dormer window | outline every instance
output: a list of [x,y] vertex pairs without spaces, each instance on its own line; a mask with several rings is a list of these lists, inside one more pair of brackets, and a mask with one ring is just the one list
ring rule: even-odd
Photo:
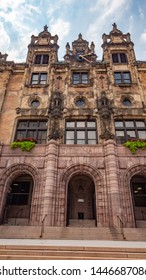
[[115,63],[127,63],[128,62],[127,57],[128,56],[124,53],[113,53],[112,56],[112,62]]
[[40,65],[44,64],[42,65],[46,64],[47,65],[49,61],[49,55],[45,54],[39,54],[35,56],[34,64],[42,64]]

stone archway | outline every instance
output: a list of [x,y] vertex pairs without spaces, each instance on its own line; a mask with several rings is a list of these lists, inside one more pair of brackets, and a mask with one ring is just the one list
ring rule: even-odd
[[[19,209],[17,211],[16,208],[24,208],[25,207],[21,207],[24,202],[21,204],[20,202],[20,207],[19,206],[15,207],[13,207],[13,214],[9,211],[10,214],[6,213],[8,204],[10,204],[10,200],[12,200],[12,196],[14,195],[16,199],[17,193],[17,191],[15,192],[13,184],[19,184],[19,189],[22,184],[21,182],[26,182],[25,185],[26,186],[27,182],[30,184],[29,193],[28,203],[29,205],[29,211],[27,208],[27,211],[23,211],[24,216],[31,221],[33,220],[33,202],[35,198],[35,193],[34,189],[36,189],[39,179],[38,171],[36,168],[29,164],[14,164],[8,167],[3,173],[0,178],[0,196],[1,200],[0,205],[0,221],[1,223],[5,222],[9,217],[10,219],[11,214],[13,215],[14,213],[13,219],[13,223],[15,224],[17,216],[18,214],[18,216],[22,214],[21,211],[19,213]],[[25,187],[25,191],[28,188],[26,187]],[[35,214],[37,214],[37,211],[35,211]],[[26,192],[25,195],[27,195]]]
[[145,222],[146,216],[146,207],[145,203],[146,195],[146,166],[142,165],[135,165],[130,167],[127,171],[125,175],[125,183],[124,181],[125,189],[125,193],[126,201],[127,201],[126,205],[127,213],[130,215],[126,215],[126,217],[128,216],[129,217],[128,224],[129,222],[129,227],[146,227],[146,220]]
[[70,180],[68,184],[68,189],[67,210],[67,225],[72,226],[90,226],[94,227],[96,223],[96,207],[95,192],[95,188],[93,180],[89,176],[85,175],[74,175]]
[[33,180],[31,176],[26,174],[25,175],[17,176],[12,182],[8,191],[6,195],[5,208],[4,206],[3,217],[3,224],[24,225],[28,224],[30,216],[30,211],[32,198],[33,184]]
[[95,196],[96,214],[97,226],[100,227],[107,227],[109,226],[108,205],[108,201],[106,189],[106,185],[104,181],[104,179],[99,170],[90,165],[84,164],[74,164],[76,165],[72,165],[65,170],[61,176],[58,186],[58,205],[55,218],[56,220],[56,224],[60,226],[66,226],[66,221],[68,220],[67,213],[67,206],[68,190],[68,186],[70,181],[73,177],[78,175],[85,176],[89,177],[93,183],[95,188]]

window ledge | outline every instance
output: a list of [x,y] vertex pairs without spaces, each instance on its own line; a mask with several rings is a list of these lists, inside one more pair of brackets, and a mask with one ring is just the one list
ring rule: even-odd
[[29,84],[25,84],[25,87],[32,88],[45,88],[49,86],[49,84],[34,84],[36,85]]
[[131,87],[132,85],[132,83],[128,84],[124,83],[118,84],[114,83],[114,86],[125,87]]
[[70,86],[75,87],[89,87],[93,85],[90,83],[86,84],[78,83],[80,84],[75,84],[71,83]]

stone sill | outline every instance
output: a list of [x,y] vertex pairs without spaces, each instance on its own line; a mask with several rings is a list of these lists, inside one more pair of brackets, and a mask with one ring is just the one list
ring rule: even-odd
[[46,151],[46,145],[44,144],[36,144],[36,145],[32,150],[27,152],[28,151],[23,151],[19,148],[13,149],[10,148],[10,145],[3,145],[2,148],[2,155],[6,155],[7,157],[9,154],[10,158],[12,156],[16,156],[14,155],[19,156],[41,156],[45,155]]

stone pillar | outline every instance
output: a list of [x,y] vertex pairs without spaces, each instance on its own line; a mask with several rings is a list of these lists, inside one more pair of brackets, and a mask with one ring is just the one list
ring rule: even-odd
[[43,197],[43,214],[42,219],[46,218],[45,219],[44,224],[49,226],[53,226],[54,224],[55,205],[56,195],[56,184],[57,172],[58,152],[58,145],[57,141],[53,140],[50,140],[47,147],[46,152],[45,174],[46,179],[44,192]]
[[109,224],[110,226],[119,227],[120,227],[120,222],[118,217],[122,218],[121,217],[121,210],[120,203],[119,184],[119,171],[117,153],[116,145],[117,147],[117,145],[113,140],[109,140],[104,143],[105,157],[105,169],[106,173],[107,189],[108,200],[109,208],[109,220],[110,218]]

